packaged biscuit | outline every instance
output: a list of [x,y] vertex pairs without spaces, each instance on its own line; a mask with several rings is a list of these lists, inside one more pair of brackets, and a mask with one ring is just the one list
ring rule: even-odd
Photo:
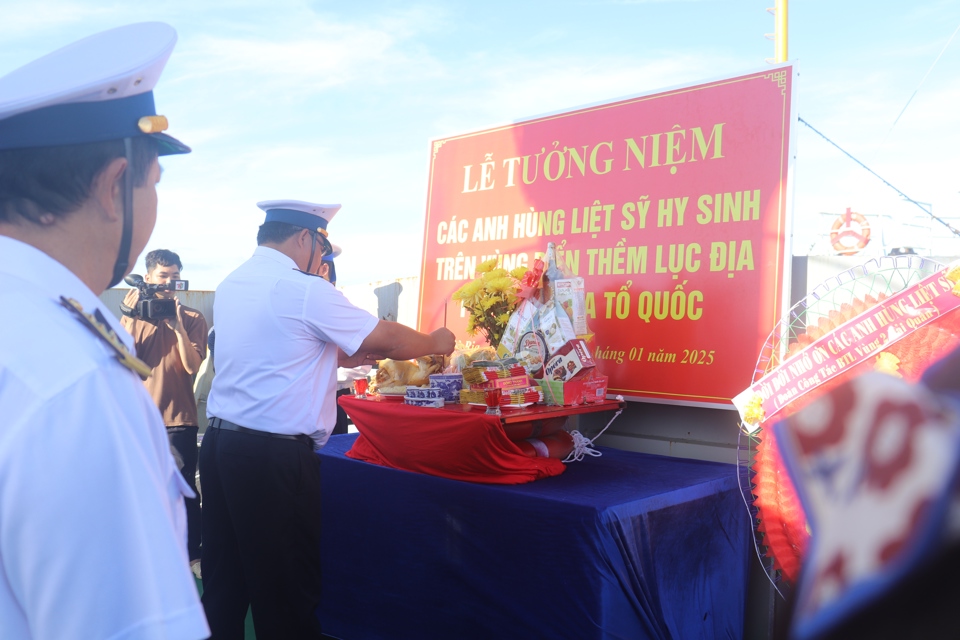
[[542,333],[538,331],[530,331],[522,335],[518,345],[516,354],[516,358],[530,376],[536,378],[542,377],[544,363],[548,356],[546,344]]
[[492,380],[521,376],[525,376],[526,372],[521,362],[514,358],[510,358],[499,361],[485,362],[478,361],[473,363],[473,366],[465,368],[462,372],[464,381],[469,384],[482,384]]
[[537,316],[534,326],[538,324],[545,341],[548,355],[551,356],[558,351],[566,344],[577,337],[569,318],[562,308],[558,307],[554,299],[542,306]]
[[499,358],[507,358],[515,355],[519,344],[520,338],[531,327],[538,310],[540,303],[534,299],[524,299],[514,311],[509,318],[499,345],[496,350]]
[[[500,402],[501,406],[524,406],[543,401],[543,392],[539,386],[533,386],[524,388],[508,390],[501,394],[501,398]],[[486,397],[484,390],[464,389],[460,391],[460,404],[476,404],[480,405],[485,404]]]
[[544,366],[544,379],[560,381],[565,381],[580,377],[595,367],[595,362],[583,340],[576,339],[569,342],[556,352],[552,354]]
[[581,277],[559,279],[554,282],[555,301],[567,314],[572,324],[574,333],[578,336],[582,336],[588,334],[585,305],[584,279]]
[[524,372],[523,374],[491,379],[478,383],[470,382],[470,390],[483,390],[495,388],[499,388],[504,390],[521,389],[531,386],[531,381],[529,376]]
[[458,342],[457,347],[449,359],[450,363],[444,371],[446,373],[458,373],[470,366],[476,361],[489,360],[497,357],[495,350],[489,346],[473,346],[469,347]]

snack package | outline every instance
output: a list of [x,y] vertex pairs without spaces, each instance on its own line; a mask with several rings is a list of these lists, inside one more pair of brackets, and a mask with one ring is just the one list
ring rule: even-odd
[[602,402],[606,398],[608,387],[608,377],[597,373],[595,368],[583,377],[572,380],[564,381],[545,379],[540,381],[545,403],[549,405],[578,405],[586,403]]
[[501,341],[496,350],[497,355],[501,358],[507,358],[515,355],[522,335],[532,323],[540,305],[537,300],[531,298],[522,301],[509,318]]
[[[542,389],[538,386],[526,387],[526,388],[507,390],[502,393],[500,402],[501,406],[516,406],[527,405],[544,401]],[[460,393],[460,404],[474,404],[481,405],[485,404],[485,390],[463,389]]]
[[517,375],[501,378],[492,379],[482,383],[470,382],[470,390],[483,390],[499,388],[505,391],[516,389],[523,389],[531,386],[531,381],[529,376],[525,372],[521,375]]
[[495,359],[497,355],[493,347],[485,345],[468,347],[458,342],[457,347],[451,356],[448,366],[444,369],[444,373],[461,373],[463,369],[467,368],[477,361],[491,360]]
[[570,341],[550,356],[544,366],[544,379],[566,381],[582,377],[597,365],[583,340],[576,339]]
[[588,332],[586,318],[584,280],[581,276],[556,280],[553,284],[555,293],[554,300],[567,314],[572,324],[574,333],[578,336],[585,336]]
[[552,299],[541,307],[534,322],[542,334],[545,341],[548,357],[552,357],[556,353],[566,344],[576,339],[577,335],[569,318],[562,308],[558,307],[555,299]]
[[476,361],[469,367],[465,368],[462,372],[464,381],[468,384],[482,384],[492,380],[500,379],[525,375],[525,370],[519,361],[513,358],[509,358],[497,361]]
[[536,378],[541,378],[543,373],[543,367],[548,355],[547,347],[543,334],[537,330],[532,330],[523,334],[520,339],[515,356],[515,357],[531,377]]

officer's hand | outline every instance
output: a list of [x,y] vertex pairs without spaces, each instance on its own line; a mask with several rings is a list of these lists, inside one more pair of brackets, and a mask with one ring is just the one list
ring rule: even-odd
[[435,347],[431,353],[445,355],[450,355],[454,349],[456,340],[454,334],[448,329],[444,327],[434,331],[430,334],[434,341]]

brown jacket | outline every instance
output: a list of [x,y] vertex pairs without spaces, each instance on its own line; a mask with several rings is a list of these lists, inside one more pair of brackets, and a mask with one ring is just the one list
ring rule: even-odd
[[[164,423],[167,427],[184,426],[198,426],[197,404],[194,397],[192,376],[183,367],[178,348],[176,333],[162,321],[153,322],[123,316],[121,322],[134,338],[137,356],[152,368],[152,375],[144,382],[147,389],[161,413]],[[203,358],[207,350],[207,324],[203,315],[197,310],[181,305],[183,321],[191,344]]]

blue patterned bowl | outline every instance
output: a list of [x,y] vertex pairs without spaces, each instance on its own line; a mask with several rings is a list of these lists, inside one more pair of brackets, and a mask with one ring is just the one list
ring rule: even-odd
[[435,387],[425,387],[407,386],[406,391],[406,397],[412,399],[441,400],[443,399],[443,390]]
[[433,374],[429,376],[430,384],[431,388],[436,388],[442,390],[442,396],[445,401],[449,403],[458,403],[460,391],[463,387],[463,379],[462,374],[457,373],[455,374]]

